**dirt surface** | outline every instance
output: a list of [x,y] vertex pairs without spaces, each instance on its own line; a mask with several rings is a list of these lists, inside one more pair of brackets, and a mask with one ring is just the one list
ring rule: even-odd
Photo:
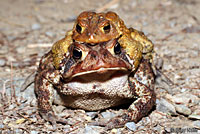
[[[47,0],[1,0],[0,3],[0,100],[0,133],[29,133],[33,134],[42,133],[68,133],[72,134],[81,133],[118,133],[167,133],[175,132],[192,133],[200,133],[200,9],[200,0],[148,0],[100,0],[75,0]],[[123,19],[126,25],[142,31],[152,40],[155,45],[155,51],[163,59],[164,63],[162,71],[164,73],[157,80],[155,91],[157,94],[156,106],[149,114],[136,124],[132,122],[127,124],[122,128],[118,128],[106,131],[103,127],[88,125],[89,122],[108,119],[121,113],[124,109],[110,109],[98,112],[87,112],[83,110],[77,110],[67,109],[61,106],[55,106],[55,110],[61,115],[69,120],[69,124],[60,124],[55,128],[41,118],[38,113],[36,100],[34,94],[32,85],[24,92],[19,91],[22,84],[26,78],[28,76],[37,69],[39,60],[43,54],[49,50],[54,42],[64,37],[66,31],[72,29],[73,23],[78,14],[86,10],[91,10],[99,12],[114,11]],[[173,83],[169,84],[164,76],[165,74]]]

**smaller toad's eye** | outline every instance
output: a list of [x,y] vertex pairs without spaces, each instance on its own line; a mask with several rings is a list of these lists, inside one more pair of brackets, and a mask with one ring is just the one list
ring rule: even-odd
[[105,26],[104,25],[103,29],[105,33],[109,33],[111,28],[110,24],[109,24]]
[[82,51],[80,49],[74,48],[73,51],[73,58],[76,59],[80,59],[82,56]]
[[80,35],[82,31],[82,28],[78,23],[76,26],[76,30]]
[[115,54],[120,54],[121,52],[121,47],[119,43],[120,42],[117,42],[114,47],[114,50]]

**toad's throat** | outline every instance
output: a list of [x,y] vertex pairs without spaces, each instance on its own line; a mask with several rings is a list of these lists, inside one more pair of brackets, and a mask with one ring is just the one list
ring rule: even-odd
[[[96,95],[94,94],[98,94],[97,96],[102,95],[102,93],[104,97],[100,97],[102,98],[106,97],[106,96],[111,99],[114,99],[111,97],[119,97],[118,94],[119,93],[125,90],[122,89],[128,89],[129,84],[128,80],[129,74],[126,73],[128,72],[119,71],[115,71],[113,70],[106,73],[99,74],[95,73],[92,73],[76,77],[75,77],[69,81],[63,81],[62,85],[63,85],[60,91],[63,94],[73,96],[84,96],[84,94],[89,96],[91,97]],[[126,91],[125,93],[129,92],[130,91]]]

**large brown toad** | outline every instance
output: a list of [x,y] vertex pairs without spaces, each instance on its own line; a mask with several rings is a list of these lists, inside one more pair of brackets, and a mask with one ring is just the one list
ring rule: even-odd
[[[106,40],[95,39],[91,42],[86,38],[81,40],[74,34],[78,29],[82,31],[75,23],[75,27],[78,27],[67,33],[66,37],[55,43],[50,51],[42,57],[35,79],[35,90],[37,97],[39,110],[43,118],[53,123],[60,120],[54,114],[52,107],[52,103],[61,104],[73,108],[79,108],[91,111],[100,110],[124,104],[131,104],[127,111],[122,115],[111,120],[106,126],[109,127],[116,127],[124,124],[129,121],[134,121],[136,122],[148,113],[155,103],[155,94],[153,90],[154,82],[154,76],[151,67],[150,60],[145,58],[142,55],[144,51],[143,45],[138,41],[132,38],[131,34],[123,34],[126,32],[114,32],[110,33],[110,36],[102,35],[102,39],[106,37]],[[128,33],[132,30],[126,28],[124,24],[122,29]],[[108,33],[112,31],[113,26],[110,25],[110,30],[107,31]],[[91,23],[96,21],[91,18]]]

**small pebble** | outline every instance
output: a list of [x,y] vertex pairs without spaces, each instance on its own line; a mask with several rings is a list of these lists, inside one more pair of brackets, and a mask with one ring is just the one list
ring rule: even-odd
[[93,118],[99,113],[95,112],[86,112],[86,113],[89,117]]
[[46,34],[46,35],[52,38],[55,37],[55,34],[51,32],[48,31],[44,33]]
[[33,24],[31,28],[33,29],[31,30],[39,30],[41,27],[42,26],[38,23],[34,23],[36,24]]
[[108,8],[112,9],[116,9],[119,5],[118,2],[117,4],[114,4]]
[[37,20],[41,23],[46,23],[48,21],[44,18],[46,17],[41,16],[43,15],[37,14],[36,15]]
[[62,19],[59,21],[64,23],[67,22],[74,22],[76,20],[77,16],[73,15],[69,16],[68,18]]
[[10,41],[11,41],[17,38],[18,37],[10,35],[6,37],[8,38],[7,39]]
[[18,134],[22,133],[22,130],[20,129],[16,129],[15,128],[14,133]]
[[61,105],[59,105],[55,107],[55,109],[58,113],[63,111],[66,107]]
[[175,21],[171,21],[170,23],[170,27],[173,27],[171,28],[176,27],[174,26],[178,23]]
[[34,110],[30,109],[25,111],[28,115],[30,115],[34,112],[36,112]]
[[165,132],[170,133],[171,132],[171,128],[167,127],[163,128],[165,129]]
[[98,132],[98,128],[99,128],[101,127],[93,126],[86,126],[84,130],[84,134],[97,134]]
[[85,133],[90,134],[92,131],[92,127],[90,126],[86,126],[85,129]]
[[152,129],[157,132],[161,132],[162,129],[160,125],[158,125]]
[[182,88],[181,91],[182,93],[187,91],[187,89],[186,88]]
[[31,131],[30,134],[38,134],[40,132],[36,131]]
[[9,109],[13,109],[15,107],[14,104],[10,104],[12,105],[9,105]]
[[146,127],[139,125],[138,128],[138,130],[143,129]]
[[191,119],[196,119],[200,120],[200,115],[192,114],[187,117]]
[[110,119],[116,116],[117,115],[111,112],[103,112],[100,114],[104,117],[102,118],[109,119]]
[[4,66],[6,63],[6,61],[4,59],[0,59],[0,66]]
[[193,126],[200,129],[200,121],[198,120],[199,121],[194,121],[193,124]]
[[136,124],[133,122],[129,122],[125,124],[126,127],[132,131],[135,131],[136,129]]
[[4,125],[2,124],[0,124],[0,128],[4,128]]
[[191,111],[187,106],[183,105],[175,105],[175,107],[176,111],[182,114],[186,115],[190,115],[192,112]]
[[22,46],[16,48],[17,53],[21,53],[21,54],[26,52],[26,47]]
[[198,107],[197,108],[197,109],[193,111],[193,113],[191,114],[200,115],[200,106]]
[[176,115],[176,111],[174,105],[173,105],[166,100],[162,98],[158,101],[157,102],[157,110],[162,112],[165,113],[169,113],[173,115]]
[[184,37],[179,35],[180,36],[175,36],[175,40],[176,42],[180,42],[180,41],[184,40]]

